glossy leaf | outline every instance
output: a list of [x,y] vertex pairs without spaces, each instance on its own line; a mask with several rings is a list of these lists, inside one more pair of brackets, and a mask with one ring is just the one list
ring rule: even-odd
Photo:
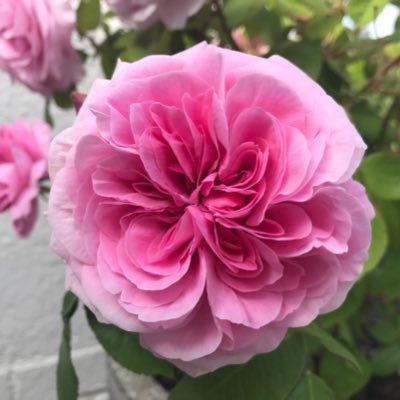
[[136,373],[150,375],[155,375],[160,374],[169,377],[173,377],[174,373],[174,367],[166,361],[156,357],[150,352],[146,350],[140,345],[138,335],[134,333],[124,331],[115,326],[98,322],[93,313],[86,309],[87,316],[89,324],[97,339],[109,355],[118,363],[125,368]]
[[324,330],[315,324],[312,324],[307,327],[303,328],[302,331],[309,335],[319,339],[321,343],[326,349],[332,353],[345,359],[351,363],[355,367],[360,369],[361,368],[357,359],[351,351],[343,344],[336,339],[328,332]]
[[320,366],[320,372],[321,376],[333,390],[335,394],[335,399],[340,400],[348,399],[351,396],[356,393],[367,384],[371,374],[371,369],[367,360],[360,355],[357,355],[357,359],[361,369],[356,369],[344,359],[330,353],[324,353],[321,359]]
[[311,78],[316,79],[318,78],[321,71],[322,63],[321,50],[319,46],[311,43],[305,42],[300,42],[298,43],[290,43],[286,45],[279,53],[291,61],[308,74]]
[[293,391],[288,398],[288,400],[335,400],[334,395],[332,391],[326,383],[326,382],[316,375],[309,371],[307,371],[304,378],[300,382]]
[[274,352],[257,356],[247,363],[242,365],[225,367],[213,373],[196,378],[185,377],[175,388],[171,393],[169,400],[251,400],[285,400],[289,394],[298,382],[304,369],[306,353],[303,338],[293,336],[280,345]]
[[362,175],[365,182],[370,193],[379,198],[387,200],[400,200],[400,156],[390,153],[381,152],[379,153],[375,153],[365,158],[362,164],[361,169]]

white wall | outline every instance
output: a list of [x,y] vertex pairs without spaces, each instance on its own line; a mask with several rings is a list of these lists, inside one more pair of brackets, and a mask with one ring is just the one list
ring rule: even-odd
[[[60,306],[64,288],[64,272],[63,263],[49,249],[49,228],[43,214],[31,237],[24,241],[18,240],[11,226],[9,216],[0,214],[0,400],[55,400],[55,368],[60,337]],[[88,328],[81,309],[73,323],[73,342],[74,356],[81,381],[81,393],[90,398],[105,399],[106,374],[104,356]],[[44,101],[42,97],[32,93],[17,83],[12,84],[8,76],[0,70],[0,122],[10,122],[17,118],[23,118],[28,120],[41,119],[43,115]],[[59,131],[70,124],[74,113],[53,109],[56,123],[55,132]],[[97,66],[91,66],[89,75],[80,87],[81,91],[86,91],[95,76],[100,76]],[[42,215],[46,208],[46,204],[42,202],[41,207]]]

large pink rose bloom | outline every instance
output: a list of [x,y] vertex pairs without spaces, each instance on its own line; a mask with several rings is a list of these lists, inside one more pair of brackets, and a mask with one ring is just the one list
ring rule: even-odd
[[47,156],[50,138],[50,128],[44,122],[35,122],[30,126],[26,123],[22,121],[17,121],[10,125],[0,124],[0,212],[6,211],[10,211],[12,220],[15,228],[19,235],[24,238],[29,235],[37,218],[38,210],[38,203],[39,181],[47,175]]
[[12,78],[24,84],[34,91],[38,91],[44,95],[49,95],[54,91],[67,89],[70,85],[78,81],[82,74],[82,67],[79,55],[71,45],[71,36],[75,21],[75,13],[71,8],[68,0],[0,0],[0,68],[9,73]]
[[198,11],[206,0],[106,0],[110,7],[121,19],[127,26],[136,29],[145,29],[155,22],[160,21],[168,28],[172,30],[182,29],[185,25],[187,19]]
[[256,354],[274,350],[283,339],[288,328],[305,326],[317,317],[338,307],[360,274],[370,242],[370,221],[374,213],[362,186],[350,178],[363,156],[366,146],[341,107],[299,69],[281,57],[261,58],[203,44],[174,56],[152,56],[132,64],[120,63],[112,80],[96,80],[73,126],[56,138],[50,150],[50,172],[53,185],[50,197],[49,216],[53,231],[53,247],[67,262],[67,287],[80,297],[101,321],[114,324],[128,331],[139,332],[142,345],[194,376],[231,363],[243,363]]

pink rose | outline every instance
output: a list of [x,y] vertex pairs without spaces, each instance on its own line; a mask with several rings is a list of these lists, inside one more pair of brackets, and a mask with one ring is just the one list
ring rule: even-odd
[[86,99],[74,125],[56,138],[50,149],[50,173],[53,185],[50,197],[49,216],[53,231],[53,247],[67,262],[67,287],[80,297],[101,321],[114,324],[128,331],[139,332],[142,345],[194,376],[228,364],[243,363],[257,353],[272,351],[282,341],[288,328],[307,325],[317,317],[338,307],[361,272],[371,238],[370,222],[374,212],[362,186],[351,178],[363,155],[366,146],[341,107],[299,69],[281,57],[261,58],[203,44],[173,56],[151,56],[132,64],[120,63],[112,79],[96,81]]
[[44,95],[49,95],[54,91],[67,89],[70,85],[77,82],[82,74],[82,67],[80,57],[71,45],[71,36],[75,21],[75,13],[70,6],[68,0],[1,0],[0,5],[0,68],[9,73],[12,78],[24,84],[34,91],[38,91]]
[[199,11],[205,0],[106,0],[110,7],[127,26],[136,29],[145,29],[157,21],[161,21],[166,27],[172,30],[182,29],[185,25],[187,18]]
[[40,122],[35,122],[30,126],[23,121],[17,121],[10,125],[0,124],[0,212],[9,210],[15,228],[19,235],[24,238],[29,235],[37,218],[38,210],[38,203],[39,181],[47,175],[47,156],[50,138],[50,130],[46,123]]

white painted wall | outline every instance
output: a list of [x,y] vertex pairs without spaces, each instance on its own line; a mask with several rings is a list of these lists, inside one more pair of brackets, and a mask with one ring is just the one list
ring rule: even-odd
[[[46,219],[43,214],[30,238],[24,241],[19,240],[14,232],[7,214],[0,216],[0,400],[56,400],[55,383],[55,368],[60,337],[61,324],[59,314],[64,288],[64,272],[63,263],[49,249],[49,230]],[[106,377],[104,356],[88,328],[81,309],[73,323],[73,342],[74,356],[81,382],[81,393],[88,399],[104,400],[108,397],[104,393],[106,385]],[[44,101],[42,97],[29,91],[17,83],[12,84],[8,76],[0,70],[0,122],[10,122],[17,118],[23,118],[30,121],[43,118]],[[73,113],[53,108],[53,113],[56,122],[55,133],[71,124]],[[95,76],[101,76],[98,68],[94,65],[88,68],[90,74],[80,86],[81,91],[87,90]],[[41,212],[45,212],[46,204],[41,203]]]

